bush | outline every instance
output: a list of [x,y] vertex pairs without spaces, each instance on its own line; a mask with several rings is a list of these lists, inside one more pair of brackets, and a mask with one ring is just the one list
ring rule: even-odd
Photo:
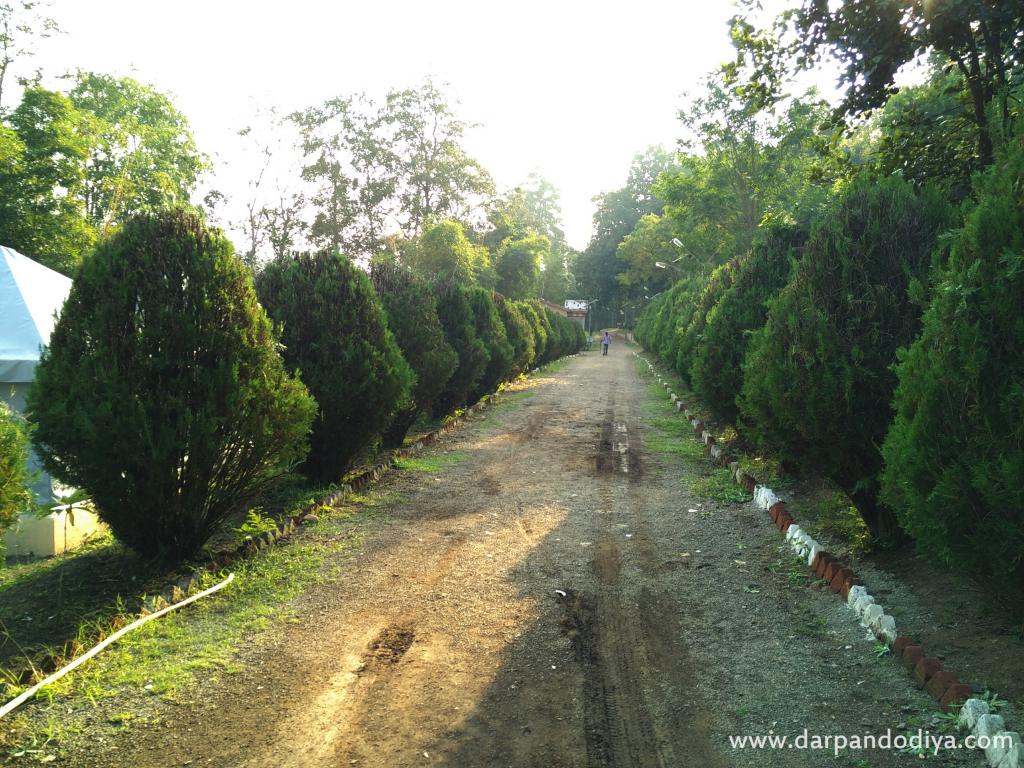
[[733,284],[739,266],[737,260],[732,260],[715,268],[706,282],[697,293],[697,297],[691,308],[686,306],[680,315],[681,322],[675,335],[671,362],[676,371],[688,385],[691,381],[691,370],[698,345],[706,327],[707,317],[721,297]]
[[896,417],[883,446],[882,496],[924,553],[943,562],[958,565],[985,579],[998,582],[1003,593],[1019,599],[1024,591],[1024,287],[1024,153],[1019,142],[977,181],[978,202],[955,241],[948,267],[942,271],[923,319],[921,335],[901,357],[895,401]]
[[852,497],[873,535],[890,536],[897,532],[894,515],[879,506],[877,495],[881,456],[879,448],[892,417],[891,403],[896,382],[892,368],[897,348],[912,341],[918,329],[920,309],[907,295],[912,282],[927,277],[938,232],[950,224],[950,209],[931,191],[917,196],[906,182],[894,177],[881,180],[857,179],[831,208],[813,222],[804,254],[787,285],[770,304],[766,325],[752,337],[744,364],[744,379],[739,404],[741,421],[749,437],[832,479]]
[[489,355],[485,342],[477,337],[475,319],[470,300],[470,290],[456,284],[435,283],[434,290],[438,304],[438,314],[446,339],[458,356],[458,366],[434,404],[433,415],[437,417],[445,416],[453,410],[466,405],[469,394],[477,385],[484,374],[489,360]]
[[30,445],[27,426],[19,415],[13,412],[4,402],[0,401],[0,531],[14,523],[19,515],[33,508],[35,499],[30,486],[31,474],[28,468]]
[[650,302],[639,317],[634,332],[638,341],[669,365],[674,367],[678,356],[677,349],[677,338],[692,318],[695,300],[700,284],[696,277],[688,276],[675,283],[672,287]]
[[437,310],[437,300],[428,285],[409,271],[393,264],[377,263],[372,266],[371,277],[386,313],[388,325],[403,355],[415,374],[416,381],[411,394],[411,402],[397,413],[384,434],[384,444],[388,447],[399,447],[421,413],[429,413],[458,364],[458,355],[445,338]]
[[476,335],[485,343],[488,353],[488,361],[483,374],[470,392],[468,403],[473,404],[486,395],[496,390],[500,383],[506,379],[512,370],[514,351],[509,341],[491,292],[481,288],[470,289],[470,300],[474,317]]
[[370,444],[391,421],[398,410],[409,405],[413,374],[389,331],[382,308],[367,275],[343,255],[327,252],[276,258],[259,273],[256,283],[258,295],[270,318],[281,327],[282,355],[289,370],[299,371],[320,408],[311,435],[311,450],[302,470],[310,477],[324,483],[340,480],[354,458]]
[[177,558],[193,554],[230,515],[244,508],[272,477],[303,456],[315,406],[302,383],[286,374],[270,322],[257,302],[248,273],[223,234],[206,228],[197,215],[181,210],[132,219],[82,263],[29,393],[29,412],[36,429],[34,439],[47,469],[63,482],[86,491],[117,537],[141,554]]
[[696,394],[723,419],[733,423],[737,415],[736,399],[740,392],[743,380],[741,368],[751,333],[765,325],[769,301],[785,284],[806,238],[806,233],[792,227],[778,227],[767,231],[740,265],[732,285],[728,287],[708,314],[702,336],[697,343],[690,374],[692,385]]
[[547,354],[549,329],[542,318],[543,313],[536,302],[526,301],[517,303],[532,328],[535,342],[535,353],[533,358],[530,362],[530,367],[535,367],[541,364],[546,358]]
[[507,378],[511,379],[526,371],[536,354],[534,331],[529,322],[519,303],[505,299],[499,294],[495,294],[495,302],[502,322],[505,328],[507,338],[513,349],[513,357],[511,367]]
[[544,306],[542,309],[548,330],[549,340],[548,348],[545,362],[550,362],[559,359],[565,354],[566,344],[566,332],[559,320],[561,316]]

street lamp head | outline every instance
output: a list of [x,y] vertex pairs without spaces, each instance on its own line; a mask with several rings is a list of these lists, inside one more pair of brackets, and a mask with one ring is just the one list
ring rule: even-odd
[[664,262],[660,261],[656,261],[655,264],[656,268],[664,269],[669,265]]
[[673,237],[671,241],[673,245],[681,249],[684,248],[683,244],[678,238],[674,237]]

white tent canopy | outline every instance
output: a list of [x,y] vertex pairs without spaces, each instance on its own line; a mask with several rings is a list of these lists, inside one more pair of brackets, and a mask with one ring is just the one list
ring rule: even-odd
[[34,380],[34,373],[42,348],[47,345],[55,323],[55,317],[62,307],[71,289],[72,280],[30,259],[8,247],[0,246],[0,383],[26,383]]

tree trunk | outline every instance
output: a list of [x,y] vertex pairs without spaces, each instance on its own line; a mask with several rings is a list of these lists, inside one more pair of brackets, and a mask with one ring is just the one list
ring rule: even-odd
[[416,407],[397,413],[392,422],[382,435],[382,446],[387,449],[393,449],[400,448],[408,432],[415,423],[419,415],[419,411]]
[[873,485],[872,489],[863,489],[851,492],[850,495],[860,515],[866,524],[873,539],[891,545],[896,545],[904,543],[908,540],[907,534],[901,528],[893,511],[879,503],[877,492],[877,487]]

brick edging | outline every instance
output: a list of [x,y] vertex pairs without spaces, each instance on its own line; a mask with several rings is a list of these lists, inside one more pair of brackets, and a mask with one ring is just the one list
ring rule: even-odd
[[924,689],[948,712],[959,706],[959,724],[978,737],[999,735],[1008,740],[1009,746],[991,746],[984,751],[989,768],[1024,768],[1024,746],[1018,733],[1006,730],[1003,717],[990,712],[987,701],[973,697],[974,687],[960,680],[956,673],[944,669],[938,658],[927,655],[922,646],[909,637],[898,634],[895,621],[868,591],[855,571],[830,553],[798,525],[778,495],[740,467],[727,450],[722,448],[707,427],[671,388],[671,384],[659,375],[654,364],[635,351],[634,356],[646,363],[649,370],[664,387],[677,411],[683,413],[712,458],[720,464],[729,468],[735,482],[754,495],[754,503],[766,513],[794,552],[846,605],[880,642],[884,643]]

